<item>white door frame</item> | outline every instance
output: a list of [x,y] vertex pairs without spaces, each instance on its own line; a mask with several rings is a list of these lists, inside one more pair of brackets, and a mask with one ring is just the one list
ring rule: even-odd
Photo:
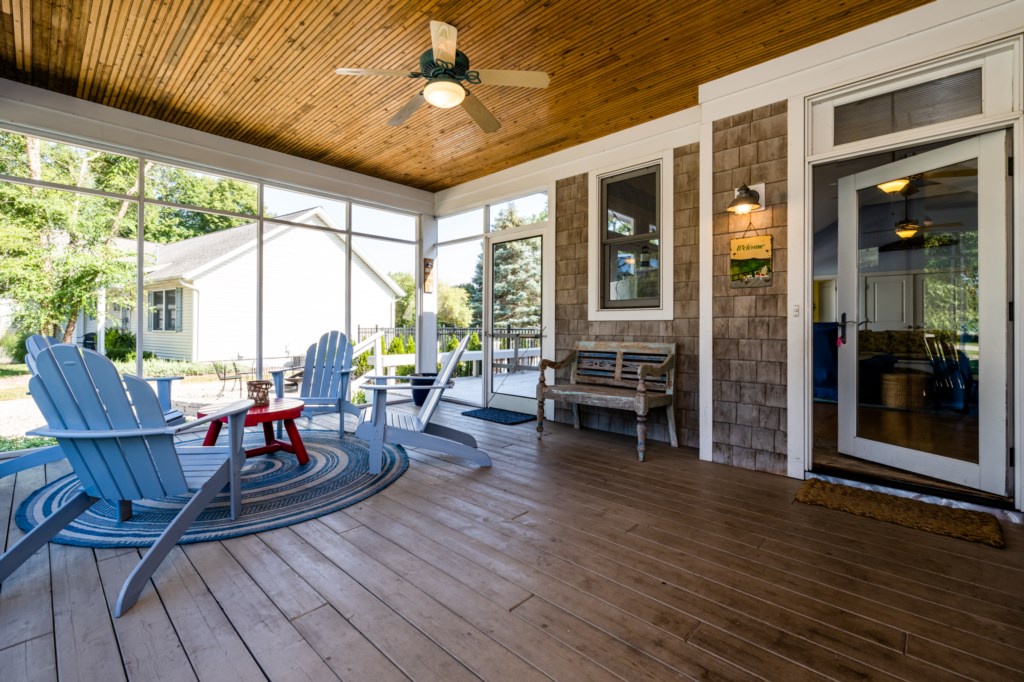
[[[541,322],[542,331],[541,358],[554,358],[554,276],[555,266],[553,216],[545,224],[534,225],[487,233],[484,237],[484,259],[482,333],[483,360],[481,390],[481,404],[487,407],[494,407],[533,414],[536,409],[536,399],[532,397],[527,398],[491,392],[492,362],[493,343],[490,333],[492,325],[493,301],[492,272],[493,263],[492,259],[493,245],[535,237],[541,237],[541,299],[542,303]],[[553,419],[553,401],[546,401],[545,419]]]
[[[840,351],[839,374],[839,450],[844,453],[1000,495],[1006,495],[1007,427],[1007,318],[1009,279],[1007,269],[1007,231],[1006,131],[995,131],[839,179],[839,313],[845,313],[848,326],[847,343]],[[857,191],[896,177],[906,176],[972,159],[978,159],[979,288],[983,295],[979,303],[979,322],[983,361],[980,366],[979,417],[979,462],[975,464],[857,437],[857,340],[861,311],[858,254],[858,212]]]

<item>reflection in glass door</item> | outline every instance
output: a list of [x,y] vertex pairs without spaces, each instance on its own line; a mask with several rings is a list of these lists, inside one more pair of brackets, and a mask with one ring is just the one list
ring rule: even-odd
[[839,180],[839,307],[846,345],[840,349],[839,400],[839,448],[842,453],[998,494],[1006,494],[1007,255],[1008,251],[1004,133],[998,131],[852,175]]
[[490,277],[485,319],[488,378],[488,405],[528,413],[534,411],[542,337],[542,237],[539,229],[511,234],[492,235],[488,239],[487,266]]

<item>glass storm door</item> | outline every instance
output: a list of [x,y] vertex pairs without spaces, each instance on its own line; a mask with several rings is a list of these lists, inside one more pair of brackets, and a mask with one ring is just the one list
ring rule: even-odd
[[841,453],[996,494],[1007,495],[1008,297],[1009,284],[1008,187],[1005,132],[990,133],[849,176],[839,180],[839,290],[840,334],[847,342],[839,348],[839,449]]
[[508,233],[494,233],[486,237],[485,265],[489,280],[485,288],[484,323],[485,336],[484,349],[484,401],[488,406],[533,414],[536,409],[536,390],[542,338],[542,229],[530,229]]

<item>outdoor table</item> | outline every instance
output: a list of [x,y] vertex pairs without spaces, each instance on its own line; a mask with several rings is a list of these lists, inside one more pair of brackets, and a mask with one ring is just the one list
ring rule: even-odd
[[[248,427],[262,424],[266,445],[245,450],[246,458],[283,451],[295,454],[300,465],[308,463],[308,455],[294,422],[301,414],[305,404],[302,400],[291,398],[272,398],[268,405],[250,408],[245,419],[244,426]],[[227,418],[210,423],[203,445],[208,446],[214,445]],[[272,423],[278,420],[282,422],[291,442],[279,440],[274,437]],[[217,411],[223,404],[205,406],[196,413],[199,418]]]

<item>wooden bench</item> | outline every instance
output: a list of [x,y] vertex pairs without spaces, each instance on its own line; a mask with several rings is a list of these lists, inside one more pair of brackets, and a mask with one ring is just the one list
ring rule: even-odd
[[[559,362],[542,359],[540,363],[540,378],[537,388],[538,412],[538,439],[543,435],[544,399],[556,399],[572,404],[573,424],[576,429],[580,428],[579,405],[605,407],[635,411],[637,416],[638,456],[643,461],[646,448],[647,415],[652,408],[665,407],[667,411],[669,433],[672,446],[677,447],[674,399],[675,343],[661,343],[579,341],[569,356]],[[561,369],[571,363],[572,367],[569,384],[546,385],[544,373],[546,368]]]

